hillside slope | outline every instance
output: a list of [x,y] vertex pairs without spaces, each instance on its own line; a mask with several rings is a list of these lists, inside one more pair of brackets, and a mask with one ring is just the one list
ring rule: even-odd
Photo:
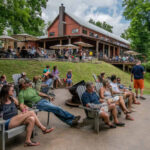
[[[67,71],[71,69],[73,74],[73,82],[76,83],[82,80],[89,81],[94,81],[92,75],[94,73],[97,75],[101,73],[101,72],[105,72],[106,74],[106,76],[110,76],[113,74],[115,74],[122,79],[122,82],[127,85],[132,85],[132,83],[130,81],[130,75],[115,67],[107,63],[103,62],[99,63],[101,64],[83,63],[79,63],[63,62],[59,62],[41,61],[30,61],[24,60],[26,61],[18,60],[0,60],[0,74],[6,74],[8,81],[12,81],[12,74],[24,72],[26,72],[28,77],[31,79],[36,75],[41,75],[43,70],[44,69],[46,65],[50,65],[50,69],[52,70],[53,65],[57,65],[59,71],[62,78],[65,78],[66,74]],[[146,88],[148,89],[146,93],[150,93],[149,91],[150,83],[146,81],[145,82]]]

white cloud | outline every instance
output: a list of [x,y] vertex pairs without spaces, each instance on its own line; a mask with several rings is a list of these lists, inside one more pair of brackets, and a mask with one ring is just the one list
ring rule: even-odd
[[[129,23],[121,23],[122,15],[122,13],[118,14],[117,13],[117,5],[119,0],[58,0],[52,1],[54,0],[49,0],[47,4],[47,8],[43,10],[42,16],[45,21],[51,21],[58,15],[59,11],[59,6],[63,3],[67,12],[69,12],[73,14],[86,20],[87,21],[91,18],[93,18],[95,20],[105,21],[114,27],[113,32],[118,35],[120,35],[129,25]],[[109,8],[109,12],[113,12],[114,13],[110,16],[109,14],[104,14],[103,12],[99,12],[95,13],[93,12],[99,8]]]

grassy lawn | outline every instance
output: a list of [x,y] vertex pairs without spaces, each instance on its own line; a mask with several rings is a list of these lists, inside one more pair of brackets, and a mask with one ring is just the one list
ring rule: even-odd
[[[92,75],[94,72],[96,75],[102,73],[100,72],[105,72],[106,74],[106,76],[111,76],[112,74],[116,74],[117,76],[121,78],[123,83],[128,86],[134,84],[130,82],[130,74],[126,73],[119,69],[109,64],[102,62],[100,64],[84,63],[76,63],[64,62],[60,62],[40,61],[30,61],[24,60],[26,61],[18,60],[0,60],[0,74],[6,74],[8,82],[12,81],[12,75],[17,73],[26,72],[28,77],[31,79],[36,75],[42,75],[42,72],[46,65],[50,65],[51,70],[54,65],[57,65],[58,69],[60,73],[61,78],[65,78],[66,74],[67,71],[71,69],[73,74],[73,82],[76,83],[79,81],[83,80],[88,81],[94,81]],[[150,94],[150,82],[149,80],[145,80],[145,94]]]

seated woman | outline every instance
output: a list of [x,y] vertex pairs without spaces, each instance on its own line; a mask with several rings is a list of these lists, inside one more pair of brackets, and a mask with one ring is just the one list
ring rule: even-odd
[[66,79],[66,87],[68,87],[72,86],[72,71],[71,70],[67,72]]
[[19,104],[17,99],[13,97],[14,91],[13,87],[10,85],[4,85],[0,93],[0,111],[3,111],[3,119],[6,120],[5,124],[5,128],[6,130],[11,129],[17,127],[21,125],[27,125],[26,132],[27,132],[26,137],[25,143],[24,146],[37,146],[41,144],[38,142],[32,142],[31,139],[31,135],[35,125],[39,127],[42,131],[44,135],[45,134],[50,132],[55,128],[48,129],[43,125],[41,123],[34,112],[32,111],[28,111],[28,109],[25,105],[23,113],[19,114],[18,113],[17,107]]
[[62,85],[63,85],[61,81],[59,76],[59,72],[56,65],[55,67],[54,65],[52,72],[53,77],[54,75],[54,80],[56,83],[56,89],[58,87],[58,83]]
[[135,120],[127,113],[130,113],[128,109],[126,107],[124,100],[122,96],[117,96],[113,97],[112,92],[112,88],[111,90],[110,85],[108,81],[106,80],[104,80],[103,83],[103,87],[100,88],[99,94],[100,96],[103,100],[104,102],[104,99],[107,99],[107,103],[109,104],[114,103],[117,105],[119,105],[126,116],[126,119],[129,120]]

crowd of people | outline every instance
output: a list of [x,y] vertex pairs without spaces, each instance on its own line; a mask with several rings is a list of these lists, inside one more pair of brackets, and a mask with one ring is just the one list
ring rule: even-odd
[[30,45],[27,49],[24,45],[22,48],[18,47],[16,48],[18,49],[12,49],[10,45],[7,50],[2,49],[1,51],[1,55],[2,53],[4,54],[0,57],[9,58],[37,58],[39,57],[48,58],[48,56],[47,52],[44,48],[40,48],[30,47]]
[[129,55],[117,56],[109,58],[106,56],[108,55],[104,55],[103,59],[110,61],[121,62],[134,62],[137,60],[131,55]]
[[[18,80],[18,85],[19,91],[17,95],[13,94],[16,89],[13,84],[8,84],[6,80],[6,76],[2,75],[0,78],[0,84],[1,88],[0,93],[0,113],[3,113],[3,119],[6,120],[5,125],[5,130],[11,129],[23,124],[27,126],[26,131],[27,132],[24,146],[37,146],[41,143],[37,142],[33,142],[31,139],[31,135],[35,125],[39,127],[44,134],[52,132],[54,128],[47,129],[40,121],[37,116],[33,110],[31,112],[30,108],[37,107],[35,108],[41,111],[51,112],[62,121],[72,127],[78,126],[81,116],[76,116],[64,110],[60,107],[52,103],[55,97],[49,93],[54,87],[54,82],[56,89],[58,84],[63,84],[63,83],[59,76],[59,72],[57,66],[54,66],[51,71],[50,66],[47,65],[43,72],[42,76],[34,76],[32,82],[28,79],[26,74],[27,73],[23,72]],[[125,126],[125,123],[121,122],[118,117],[117,112],[117,106],[119,106],[124,114],[127,120],[135,120],[130,114],[134,111],[132,108],[134,104],[141,104],[138,98],[138,89],[141,89],[140,98],[144,100],[143,94],[144,84],[143,86],[144,78],[144,70],[138,61],[136,65],[132,70],[131,82],[134,76],[134,87],[136,90],[136,94],[130,90],[131,87],[127,87],[121,83],[121,78],[115,76],[117,75],[113,75],[109,78],[106,78],[104,72],[98,76],[98,82],[102,83],[103,86],[99,89],[98,93],[96,93],[94,84],[91,82],[86,82],[86,90],[83,94],[81,99],[85,107],[98,108],[99,112],[99,116],[103,119],[106,125],[111,128],[116,128],[116,126]],[[72,85],[72,72],[70,69],[66,74],[65,80],[67,87]],[[108,113],[109,111],[112,112],[114,122],[110,121]],[[21,113],[18,113],[18,106],[20,109]],[[128,105],[126,105],[126,99],[128,99]]]

